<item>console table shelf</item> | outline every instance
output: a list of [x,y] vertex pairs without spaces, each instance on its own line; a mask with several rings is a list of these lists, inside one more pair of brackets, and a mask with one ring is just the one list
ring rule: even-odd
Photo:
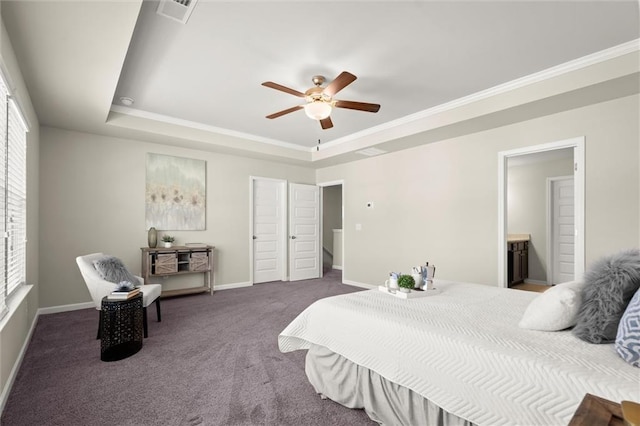
[[168,290],[164,290],[160,296],[167,297],[208,292],[213,295],[213,250],[215,247],[206,245],[197,247],[181,246],[176,246],[168,248],[161,247],[153,248],[145,247],[141,248],[142,260],[142,274],[145,284],[149,283],[151,278],[161,276],[169,276],[198,273],[204,274],[204,285],[182,289]]

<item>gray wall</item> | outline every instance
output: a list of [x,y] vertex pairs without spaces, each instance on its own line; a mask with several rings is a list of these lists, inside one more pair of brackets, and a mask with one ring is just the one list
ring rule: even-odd
[[[145,227],[145,169],[146,153],[150,152],[205,160],[207,171],[207,229],[203,231],[172,231],[178,245],[187,242],[203,242],[216,246],[215,270],[215,285],[245,283],[250,280],[249,271],[250,242],[249,237],[250,175],[277,178],[299,183],[315,183],[314,172],[308,168],[148,143],[43,127],[41,131],[41,208],[43,212],[40,225],[40,268],[47,273],[41,274],[40,307],[46,307],[90,301],[89,294],[75,264],[75,256],[93,252],[105,252],[121,257],[134,273],[140,273],[140,248],[147,246],[147,231]],[[202,277],[198,275],[187,275],[182,277],[174,277],[161,282],[168,289],[201,282]]]
[[[639,96],[627,97],[397,152],[318,170],[317,177],[319,182],[343,179],[345,264],[344,279],[348,282],[381,284],[389,270],[406,270],[427,260],[436,264],[438,278],[497,285],[497,228],[498,152],[582,136],[586,137],[586,266],[601,256],[639,245],[640,218],[639,201]],[[375,209],[365,209],[367,200],[375,203]],[[355,231],[356,224],[362,224],[362,231]]]
[[508,177],[507,206],[507,220],[508,234],[531,234],[531,239],[529,245],[528,265],[529,269],[529,279],[546,283],[547,277],[547,177],[573,176],[573,157],[558,160],[538,162],[516,166],[510,166],[507,173]]

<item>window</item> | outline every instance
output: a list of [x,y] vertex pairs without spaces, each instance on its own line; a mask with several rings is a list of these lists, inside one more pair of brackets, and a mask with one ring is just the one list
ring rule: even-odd
[[27,125],[17,105],[10,95],[4,79],[0,77],[0,233],[4,238],[0,239],[0,318],[7,312],[6,300],[26,281],[26,139]]

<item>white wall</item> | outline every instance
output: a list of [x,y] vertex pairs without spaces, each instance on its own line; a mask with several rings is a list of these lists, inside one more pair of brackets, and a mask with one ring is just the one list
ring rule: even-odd
[[[300,183],[314,183],[314,173],[311,169],[257,160],[148,143],[43,127],[41,131],[41,193],[40,254],[41,279],[40,306],[45,307],[91,301],[75,263],[75,256],[93,252],[106,252],[120,257],[135,274],[140,272],[140,248],[147,246],[147,231],[145,227],[145,169],[146,153],[150,152],[206,160],[207,178],[207,229],[203,231],[172,231],[178,245],[187,242],[202,242],[216,246],[215,269],[215,285],[245,283],[249,281],[249,205],[250,175],[277,178]],[[195,274],[160,282],[168,288],[202,282],[202,275]]]
[[[389,270],[407,271],[412,266],[429,261],[437,266],[437,278],[474,282],[497,285],[497,255],[495,245],[497,238],[497,152],[582,136],[586,136],[586,266],[599,257],[623,249],[640,245],[639,171],[639,96],[635,95],[490,130],[425,145],[403,151],[318,170],[317,181],[344,180],[345,281],[380,285]],[[367,200],[375,203],[375,209],[365,209]],[[355,231],[356,224],[361,224],[363,230]]]
[[508,167],[507,178],[508,182],[507,225],[509,234],[530,234],[531,238],[528,251],[528,279],[543,282],[547,282],[547,186],[547,177],[573,176],[573,157],[556,160],[537,162],[529,164]]

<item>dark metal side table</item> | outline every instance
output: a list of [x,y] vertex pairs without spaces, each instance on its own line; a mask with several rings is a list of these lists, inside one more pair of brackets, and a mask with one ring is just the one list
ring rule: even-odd
[[101,360],[107,362],[120,360],[130,356],[138,352],[143,347],[143,300],[142,293],[127,300],[110,300],[106,297],[102,298],[101,309],[101,315],[102,325],[100,339],[101,337]]

